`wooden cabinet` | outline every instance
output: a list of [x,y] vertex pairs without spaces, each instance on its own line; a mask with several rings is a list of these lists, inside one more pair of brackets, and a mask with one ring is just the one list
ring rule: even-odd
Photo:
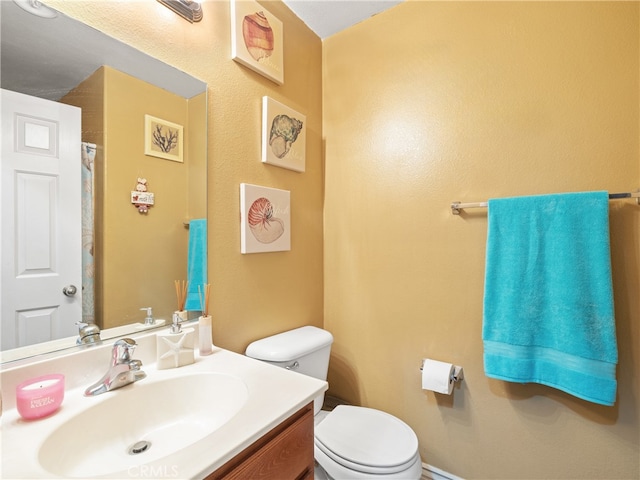
[[314,476],[314,429],[313,402],[301,409],[210,475],[204,480],[295,480],[299,479],[312,480]]

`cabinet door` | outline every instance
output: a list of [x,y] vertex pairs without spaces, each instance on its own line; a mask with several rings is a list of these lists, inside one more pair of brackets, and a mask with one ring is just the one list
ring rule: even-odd
[[234,479],[243,480],[283,480],[312,479],[314,470],[313,407],[312,403],[304,407],[209,476],[205,480],[214,480],[221,479],[230,480]]

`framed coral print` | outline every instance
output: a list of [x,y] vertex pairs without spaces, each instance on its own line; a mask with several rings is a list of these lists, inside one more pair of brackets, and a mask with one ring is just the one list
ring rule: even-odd
[[291,250],[290,201],[290,195],[289,191],[243,183],[240,186],[241,222],[241,254],[286,251]]
[[145,115],[145,149],[144,154],[178,162],[183,162],[184,137],[183,126],[164,120],[149,115]]
[[262,162],[300,172],[305,172],[306,130],[306,117],[298,112],[266,96],[263,98],[262,113]]
[[231,0],[231,33],[232,59],[237,62],[253,70],[280,85],[284,84],[283,39],[283,23],[266,10],[263,6],[252,0]]

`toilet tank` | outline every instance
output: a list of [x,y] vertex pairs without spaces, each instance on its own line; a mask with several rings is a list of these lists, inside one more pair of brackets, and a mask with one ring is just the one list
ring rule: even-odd
[[[277,366],[326,381],[327,377],[331,346],[334,337],[328,331],[312,326],[305,326],[255,341],[248,346],[245,353],[249,357],[270,363]],[[324,392],[314,401],[315,414],[321,409],[324,398]]]

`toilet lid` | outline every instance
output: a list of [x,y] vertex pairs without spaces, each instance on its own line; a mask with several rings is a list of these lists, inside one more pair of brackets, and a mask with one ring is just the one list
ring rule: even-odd
[[415,460],[418,449],[418,441],[414,432],[406,423],[391,415],[378,410],[362,407],[339,405],[315,428],[316,446],[335,461],[347,467],[358,471],[370,473],[391,473],[406,470]]

